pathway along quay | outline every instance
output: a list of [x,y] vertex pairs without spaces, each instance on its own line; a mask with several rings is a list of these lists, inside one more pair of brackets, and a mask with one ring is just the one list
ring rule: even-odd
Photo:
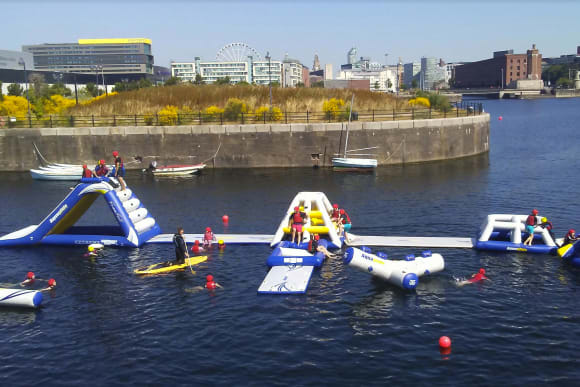
[[[48,160],[55,162],[80,164],[84,163],[91,164],[102,158],[109,158],[112,150],[118,150],[127,162],[138,156],[143,157],[143,163],[130,163],[126,167],[139,169],[147,166],[154,158],[165,164],[189,164],[211,159],[208,166],[219,168],[288,167],[330,166],[332,157],[343,151],[347,122],[320,122],[316,123],[275,123],[218,125],[212,124],[172,126],[119,126],[76,128],[24,128],[0,129],[0,171],[22,171],[37,167],[38,163],[33,151],[34,142]],[[377,147],[367,153],[373,153],[379,165],[415,163],[460,158],[489,152],[490,114],[475,111],[464,117],[375,121],[355,121],[350,124],[349,137],[349,149]]]

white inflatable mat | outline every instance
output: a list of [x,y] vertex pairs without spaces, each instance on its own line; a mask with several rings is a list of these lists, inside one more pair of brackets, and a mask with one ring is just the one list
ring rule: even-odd
[[258,293],[263,294],[305,294],[314,268],[313,266],[290,265],[288,266],[275,266],[271,268],[258,290]]

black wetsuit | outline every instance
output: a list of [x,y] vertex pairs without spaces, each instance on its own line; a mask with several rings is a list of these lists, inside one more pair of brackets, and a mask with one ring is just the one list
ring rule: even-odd
[[184,238],[181,234],[174,234],[173,239],[173,243],[175,247],[176,259],[176,264],[181,264],[185,262],[185,260],[187,249]]

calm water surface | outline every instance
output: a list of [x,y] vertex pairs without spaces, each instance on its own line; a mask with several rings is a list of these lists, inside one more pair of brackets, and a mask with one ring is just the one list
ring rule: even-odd
[[[577,344],[580,337],[580,271],[567,266],[554,256],[478,252],[458,249],[437,249],[446,259],[446,271],[422,280],[415,293],[403,291],[332,261],[314,274],[307,296],[257,296],[256,291],[267,271],[265,262],[270,250],[265,246],[228,246],[224,253],[215,253],[193,274],[187,272],[141,279],[131,273],[137,267],[173,257],[171,247],[150,245],[139,249],[108,249],[95,262],[82,257],[84,248],[64,247],[9,248],[0,250],[0,285],[16,284],[30,269],[43,278],[56,277],[59,286],[40,311],[0,310],[0,385],[161,385],[210,383],[220,385],[311,385],[460,384],[471,385],[574,384],[580,377]],[[526,213],[535,206],[552,221],[559,237],[570,227],[580,227],[578,196],[580,99],[524,101],[484,101],[485,109],[491,113],[491,153],[486,156],[426,165],[380,168],[375,175],[336,174],[323,169],[211,171],[190,179],[156,181],[135,175],[126,180],[168,233],[180,224],[189,232],[200,232],[207,226],[233,233],[273,233],[287,204],[299,190],[322,191],[348,209],[354,223],[353,232],[362,235],[473,236],[488,213]],[[27,174],[0,174],[0,235],[40,221],[67,194],[70,183],[32,181]],[[455,287],[453,277],[467,276],[484,266],[493,282],[461,288]],[[84,216],[83,224],[107,224],[114,221],[103,200]],[[210,272],[226,289],[213,293],[192,291]],[[441,334],[452,337],[452,354],[442,357],[436,343]],[[422,250],[389,248],[384,250],[395,258]],[[222,214],[230,215],[230,225],[225,230],[220,221]]]

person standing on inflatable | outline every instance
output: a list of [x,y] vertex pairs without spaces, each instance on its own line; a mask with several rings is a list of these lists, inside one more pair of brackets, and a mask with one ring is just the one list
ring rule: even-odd
[[203,244],[203,248],[206,249],[212,248],[211,247],[213,242],[216,241],[216,238],[212,231],[210,227],[206,227],[204,235]]
[[94,171],[96,176],[99,177],[104,177],[108,175],[109,171],[106,165],[105,164],[105,160],[100,160],[98,165],[95,167]]
[[526,245],[531,246],[532,244],[534,233],[534,227],[538,224],[537,219],[538,211],[537,209],[533,209],[531,213],[527,218],[526,223],[525,221],[526,227],[525,225],[526,232],[530,234],[529,235],[527,239],[525,240],[523,244]]
[[94,172],[92,170],[88,169],[87,164],[84,164],[82,165],[83,171],[82,177],[85,178],[91,178],[95,176]]
[[333,203],[333,209],[330,215],[331,219],[332,222],[337,223],[340,217],[340,214],[339,205],[335,203],[334,205]]
[[341,217],[344,230],[345,231],[350,231],[351,227],[351,220],[349,216],[344,209],[340,209],[340,211],[339,212]]
[[[290,225],[292,232],[292,243],[298,243],[299,244],[302,240],[303,230],[303,226],[305,222],[306,215],[304,212],[300,212],[300,207],[294,207],[294,212],[290,215],[289,220]],[[297,236],[297,242],[295,241]]]
[[126,185],[124,181],[125,171],[125,170],[122,158],[119,156],[119,152],[114,150],[113,155],[114,159],[115,157],[114,164],[114,177],[118,179],[121,185],[121,191],[124,191],[126,189]]
[[174,234],[173,239],[173,243],[175,247],[176,259],[175,264],[181,264],[185,263],[185,258],[189,256],[186,243],[184,237],[183,238],[184,231],[182,227],[179,227],[176,234]]

